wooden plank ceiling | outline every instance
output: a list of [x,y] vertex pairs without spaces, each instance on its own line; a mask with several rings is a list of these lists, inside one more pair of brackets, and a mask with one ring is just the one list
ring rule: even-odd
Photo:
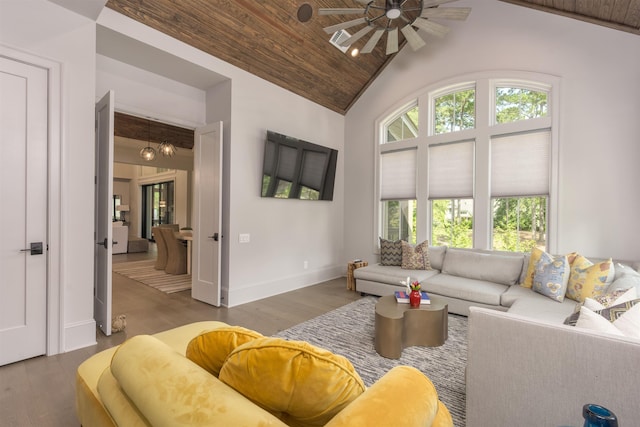
[[505,2],[527,7],[560,15],[623,31],[629,32],[633,34],[640,35],[640,0],[500,0]]
[[[329,43],[330,36],[323,31],[324,27],[356,18],[360,15],[330,16],[318,16],[318,8],[352,8],[361,6],[352,0],[108,0],[107,7],[197,48],[338,113],[345,114],[393,57],[384,54],[385,43],[381,40],[373,53],[353,57],[340,51]],[[501,0],[510,3],[571,17],[640,35],[640,0]],[[298,19],[298,9],[311,6],[313,14],[305,23]],[[369,37],[365,37],[354,45],[360,49]],[[400,33],[400,44],[404,45],[404,39]],[[350,28],[352,35],[359,27]]]

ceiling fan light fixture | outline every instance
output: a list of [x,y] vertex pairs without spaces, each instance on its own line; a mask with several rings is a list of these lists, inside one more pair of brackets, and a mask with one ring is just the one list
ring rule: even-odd
[[[354,0],[366,8],[318,8],[318,15],[342,15],[363,14],[362,18],[356,19],[325,27],[324,31],[333,35],[331,42],[344,52],[346,47],[353,45],[361,38],[373,31],[373,33],[359,50],[359,53],[371,53],[384,33],[387,34],[386,56],[397,53],[400,46],[398,38],[399,31],[414,51],[420,49],[426,44],[420,35],[424,33],[442,38],[449,31],[448,27],[432,20],[432,18],[450,20],[466,20],[472,8],[456,8],[440,7],[441,5],[454,2],[459,0]],[[367,24],[352,36],[337,41],[337,31],[357,26]],[[419,34],[416,29],[423,30]]]
[[396,19],[400,17],[402,13],[402,7],[399,1],[389,1],[388,4],[385,14],[388,19],[392,20]]

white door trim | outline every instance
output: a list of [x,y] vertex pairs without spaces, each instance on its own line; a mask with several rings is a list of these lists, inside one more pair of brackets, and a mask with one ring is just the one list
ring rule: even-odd
[[64,273],[62,266],[63,257],[61,240],[62,232],[61,220],[62,216],[62,190],[61,173],[64,148],[62,144],[62,116],[61,67],[60,63],[0,44],[0,56],[42,68],[48,70],[48,191],[47,282],[47,355],[54,355],[64,351],[64,323],[63,311],[64,291],[61,286]]

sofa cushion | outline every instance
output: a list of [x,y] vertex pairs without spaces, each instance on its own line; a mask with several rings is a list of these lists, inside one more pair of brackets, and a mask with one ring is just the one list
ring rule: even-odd
[[513,297],[514,299],[507,312],[535,319],[545,322],[557,324],[562,324],[566,318],[573,313],[577,304],[574,300],[566,298],[560,303],[545,296],[528,289],[521,287],[510,287],[505,294],[503,298],[506,302]]
[[220,372],[219,379],[232,387],[291,426],[323,426],[341,410],[365,391],[365,385],[348,359],[302,341],[288,341],[278,338],[259,338],[238,347],[229,355]]
[[404,269],[425,270],[431,270],[428,251],[428,241],[425,241],[419,244],[415,245],[403,241],[401,242],[402,250],[402,263],[401,267]]
[[431,268],[438,270],[442,270],[442,267],[447,249],[447,246],[429,246],[428,252],[429,254],[429,259]]
[[560,302],[564,301],[570,271],[570,267],[567,257],[563,255],[553,256],[544,252],[537,263],[532,288],[533,290],[554,300]]
[[[283,426],[284,424],[273,415],[256,405],[161,341],[154,337],[146,335],[140,335],[129,339],[116,350],[110,365],[111,373],[124,393],[151,426],[170,427],[191,425],[208,426],[233,426],[237,425],[252,426],[258,425]],[[110,411],[109,404],[106,400],[116,395],[105,394],[103,401]],[[105,377],[101,385],[107,388],[109,378]],[[126,420],[119,425],[134,425]],[[122,402],[114,399],[116,405]]]
[[423,287],[425,291],[434,293],[438,295],[491,305],[500,305],[501,296],[507,288],[507,286],[492,282],[450,275],[451,274],[441,273],[423,282]]
[[379,264],[374,264],[368,266],[359,268],[354,271],[354,277],[358,280],[366,280],[404,287],[404,285],[400,282],[406,280],[407,276],[410,276],[412,281],[418,280],[417,281],[422,282],[428,278],[436,275],[440,272],[436,270],[411,270],[403,269],[399,266],[383,266]]
[[476,252],[471,250],[455,249],[449,248],[446,253],[443,265],[442,272],[451,275],[493,282],[505,285],[513,285],[518,282],[523,266],[523,254],[506,255],[491,253]]
[[615,269],[611,259],[595,264],[581,255],[577,255],[571,265],[569,278],[566,293],[566,297],[570,298],[579,302],[583,302],[588,297],[594,297],[604,294],[607,289],[612,282],[615,275]]
[[210,373],[218,377],[221,368],[228,355],[237,347],[247,342],[264,336],[262,334],[239,326],[228,326],[205,332],[194,338],[190,342],[187,347],[186,353],[186,357]]
[[400,240],[392,241],[381,238],[379,238],[380,246],[380,264],[388,266],[400,266],[402,263],[402,245]]

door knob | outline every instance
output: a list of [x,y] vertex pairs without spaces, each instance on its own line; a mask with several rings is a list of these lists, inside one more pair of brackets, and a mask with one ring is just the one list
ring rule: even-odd
[[34,242],[30,243],[30,248],[25,249],[21,249],[20,252],[30,252],[30,255],[39,255],[43,254],[43,243],[41,242]]
[[215,232],[213,236],[208,236],[208,238],[213,239],[215,241],[219,241],[219,237],[224,237],[218,234],[220,233]]
[[104,246],[105,249],[109,248],[108,247],[108,240],[107,238],[103,238],[105,239],[101,242],[97,242],[96,244],[100,246]]

